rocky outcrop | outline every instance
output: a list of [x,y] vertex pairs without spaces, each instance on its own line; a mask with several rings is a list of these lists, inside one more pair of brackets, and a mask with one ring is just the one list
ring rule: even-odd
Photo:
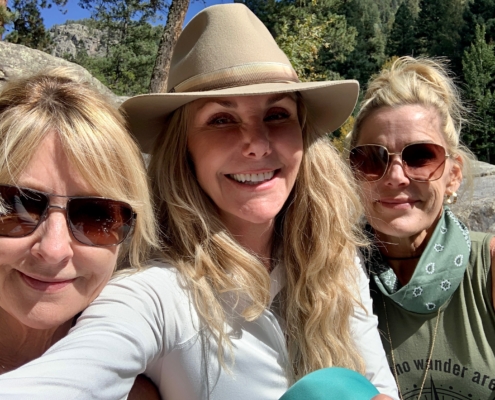
[[108,97],[117,104],[121,104],[125,98],[117,96],[112,92],[98,80],[91,75],[87,70],[78,65],[50,55],[46,53],[23,46],[0,41],[0,91],[5,82],[21,76],[30,75],[42,70],[62,66],[67,66],[72,68],[77,75],[87,81],[99,91]]
[[107,37],[102,30],[75,23],[60,25],[55,25],[48,30],[53,42],[53,46],[51,52],[52,56],[63,57],[66,55],[76,56],[78,52],[83,50],[91,57],[105,57],[107,45],[111,47],[112,43],[107,43]]
[[453,212],[473,231],[490,232],[495,233],[495,166],[487,163],[477,162],[473,170],[474,177],[472,190],[468,188],[466,191],[460,191],[461,195],[458,202],[451,207]]

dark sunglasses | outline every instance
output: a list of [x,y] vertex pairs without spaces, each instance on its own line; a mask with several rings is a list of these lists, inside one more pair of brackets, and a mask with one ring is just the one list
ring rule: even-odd
[[350,152],[349,159],[351,167],[357,179],[371,182],[380,180],[386,173],[389,166],[391,156],[395,155],[399,155],[402,161],[402,167],[406,176],[413,181],[423,182],[434,181],[440,178],[444,171],[446,158],[451,156],[446,151],[444,147],[438,144],[421,142],[419,143],[412,143],[405,146],[400,153],[390,153],[386,147],[375,144],[367,144],[354,147]]
[[[75,239],[82,244],[101,247],[118,245],[125,240],[133,226],[136,216],[129,204],[119,201],[97,197],[64,196],[46,193],[27,188],[23,188],[7,185],[0,185],[0,237],[24,237],[32,234],[46,217],[50,208],[66,210],[66,216],[68,227]],[[50,204],[50,197],[59,197],[68,199],[65,207]]]

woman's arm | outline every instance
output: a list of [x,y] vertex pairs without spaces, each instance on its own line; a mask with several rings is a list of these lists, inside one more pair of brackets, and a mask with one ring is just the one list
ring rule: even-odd
[[369,281],[364,268],[364,262],[360,253],[356,258],[356,263],[358,266],[358,283],[361,302],[365,309],[361,307],[355,307],[355,313],[351,321],[351,328],[358,350],[365,361],[366,367],[365,375],[381,394],[385,394],[394,399],[398,400],[398,393],[396,383],[390,370],[378,331],[377,327],[378,323],[377,317],[373,314],[372,303],[369,291]]
[[161,398],[158,390],[154,383],[147,377],[142,374],[137,376],[135,381],[130,392],[127,400],[161,400]]
[[[12,372],[0,376],[0,398],[19,399],[105,399],[112,400],[126,398],[137,375],[143,372],[147,364],[162,351],[163,347],[172,346],[179,329],[173,325],[177,316],[173,314],[184,312],[183,299],[173,294],[179,288],[173,285],[174,279],[166,268],[151,268],[143,272],[111,281],[100,295],[84,312],[71,332],[53,346],[41,357]],[[165,317],[171,329],[165,341]]]

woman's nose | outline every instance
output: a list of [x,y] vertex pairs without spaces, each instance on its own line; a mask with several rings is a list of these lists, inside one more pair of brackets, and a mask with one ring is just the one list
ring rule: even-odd
[[398,186],[404,185],[410,183],[409,179],[405,173],[403,161],[401,160],[400,155],[392,155],[389,161],[389,164],[384,176],[383,180],[387,185]]
[[66,212],[64,209],[50,208],[47,216],[37,229],[38,239],[32,248],[32,254],[47,264],[60,264],[65,262],[73,256],[72,243],[73,239],[69,231],[66,216]]
[[244,156],[257,159],[262,158],[271,153],[271,146],[269,129],[263,121],[261,122],[252,122],[243,126],[243,152]]

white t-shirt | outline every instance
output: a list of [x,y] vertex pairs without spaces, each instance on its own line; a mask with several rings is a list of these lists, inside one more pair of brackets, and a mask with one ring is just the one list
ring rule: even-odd
[[[126,398],[136,375],[145,372],[159,388],[163,400],[192,400],[201,399],[222,400],[276,400],[289,388],[286,373],[288,360],[281,320],[271,310],[265,310],[259,318],[251,322],[246,321],[236,312],[243,307],[239,303],[230,316],[228,328],[231,332],[235,361],[230,361],[228,349],[225,353],[228,372],[219,366],[216,343],[201,332],[199,319],[188,292],[182,286],[176,269],[159,261],[154,261],[149,269],[129,276],[113,279],[104,289],[101,294],[82,314],[68,336],[56,343],[41,357],[12,372],[0,376],[0,398],[17,399],[102,399],[113,400]],[[351,322],[353,336],[366,363],[366,376],[380,391],[397,399],[397,389],[386,360],[377,329],[377,318],[373,315],[366,274],[359,267],[359,285],[361,300],[367,311],[357,306]],[[276,267],[271,274],[271,301],[285,285],[285,275],[282,267]],[[361,259],[355,259],[362,266]]]

